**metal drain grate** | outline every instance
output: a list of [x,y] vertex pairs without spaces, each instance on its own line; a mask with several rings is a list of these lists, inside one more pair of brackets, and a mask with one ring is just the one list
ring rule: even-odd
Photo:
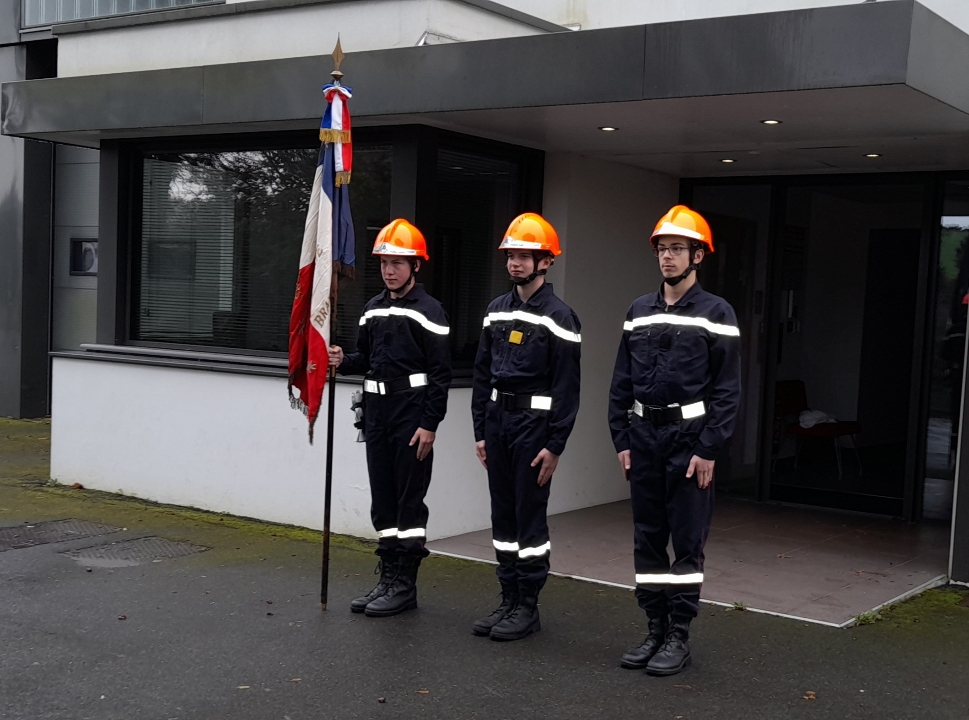
[[0,528],[0,552],[8,550],[25,548],[44,544],[68,541],[119,532],[121,528],[75,519],[66,519]]
[[72,558],[86,567],[126,567],[188,556],[203,552],[209,548],[178,542],[158,537],[145,537],[63,552],[63,554]]

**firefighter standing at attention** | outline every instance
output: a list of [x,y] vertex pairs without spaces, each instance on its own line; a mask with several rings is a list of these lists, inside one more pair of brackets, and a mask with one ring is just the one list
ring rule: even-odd
[[448,335],[448,319],[441,303],[429,295],[415,279],[423,261],[429,260],[425,239],[417,228],[399,218],[379,231],[372,254],[378,257],[385,290],[368,302],[360,319],[357,352],[345,354],[339,346],[330,346],[330,362],[343,375],[364,374],[364,430],[372,501],[371,516],[378,535],[379,581],[371,592],[351,602],[351,610],[375,617],[390,616],[417,607],[417,575],[422,559],[429,554],[425,547],[428,512],[424,499],[430,482],[436,429],[446,414],[448,392],[452,375]]
[[[630,484],[634,523],[636,598],[648,617],[648,634],[643,644],[622,655],[621,666],[655,675],[675,675],[690,663],[689,626],[697,614],[703,575],[704,547],[712,520],[714,465],[732,433],[740,398],[740,334],[734,310],[724,299],[702,290],[695,273],[705,254],[714,252],[712,233],[704,217],[678,204],[659,221],[650,239],[664,279],[659,291],[637,298],[628,310],[610,392],[609,425],[623,471]],[[666,549],[671,538],[674,557],[671,563]]]
[[473,634],[499,640],[517,640],[541,629],[537,602],[549,571],[550,545],[546,513],[552,476],[572,430],[579,405],[580,363],[580,324],[574,312],[556,296],[544,276],[561,250],[556,230],[538,214],[526,213],[513,220],[499,248],[506,252],[506,266],[515,288],[494,300],[488,307],[474,367],[472,410],[477,456],[487,470],[491,500],[493,536],[502,595],[501,604],[488,616],[473,623]]

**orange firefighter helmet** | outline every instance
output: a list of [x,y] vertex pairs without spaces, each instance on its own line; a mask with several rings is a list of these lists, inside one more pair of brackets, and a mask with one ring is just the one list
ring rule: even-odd
[[419,257],[429,261],[426,241],[420,230],[406,220],[398,218],[381,229],[376,238],[373,249],[372,255],[379,256]]

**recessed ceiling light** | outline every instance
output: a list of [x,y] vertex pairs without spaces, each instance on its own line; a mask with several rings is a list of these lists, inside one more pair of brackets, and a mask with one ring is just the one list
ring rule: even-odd
[[723,163],[729,164],[730,163],[734,163],[735,161],[734,159],[724,158],[726,159],[721,159],[720,162]]
[[767,120],[762,120],[761,123],[767,125],[778,125],[782,123],[783,122],[779,120],[769,119],[765,119]]
[[617,130],[619,128],[608,126],[603,126],[598,128],[604,132],[613,132]]
[[462,166],[450,166],[449,170],[450,169],[456,171],[460,171],[464,169]]
[[865,155],[866,158],[870,158],[872,159],[881,157],[881,154],[877,153],[870,153]]

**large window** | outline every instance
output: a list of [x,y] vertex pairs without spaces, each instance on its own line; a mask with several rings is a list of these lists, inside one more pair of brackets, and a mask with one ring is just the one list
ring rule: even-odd
[[94,18],[136,13],[202,4],[209,4],[220,0],[23,0],[23,27],[47,25]]
[[[142,149],[134,160],[141,181],[133,240],[129,339],[131,343],[283,355],[288,349],[288,326],[306,213],[319,150],[311,134],[304,141],[254,140],[225,149],[182,148]],[[419,275],[430,293],[443,302],[451,320],[452,350],[457,370],[469,373],[488,301],[509,287],[497,246],[508,222],[525,209],[540,210],[533,198],[540,197],[541,155],[503,146],[455,141],[453,136],[424,129],[420,132],[386,132],[356,141],[350,197],[356,236],[356,277],[341,281],[335,340],[349,350],[355,349],[359,316],[366,301],[383,290],[378,263],[370,254],[378,230],[396,215],[415,219],[427,237],[432,259]]]

